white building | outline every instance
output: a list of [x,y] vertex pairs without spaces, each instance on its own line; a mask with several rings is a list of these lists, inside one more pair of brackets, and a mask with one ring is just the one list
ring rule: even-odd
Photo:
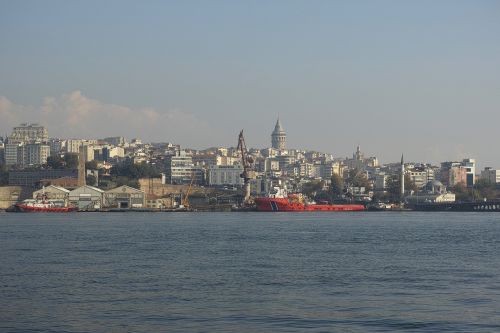
[[240,165],[233,165],[229,166],[219,165],[210,166],[208,170],[208,181],[210,186],[218,186],[223,185],[238,186],[243,185],[243,180],[240,176],[243,172],[243,167]]
[[37,141],[42,142],[48,142],[48,133],[47,129],[43,126],[36,124],[23,123],[19,126],[13,128],[13,132],[9,137],[9,142],[33,142]]

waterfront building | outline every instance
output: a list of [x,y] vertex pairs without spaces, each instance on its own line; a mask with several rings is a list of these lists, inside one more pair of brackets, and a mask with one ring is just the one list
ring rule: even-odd
[[145,192],[141,190],[124,185],[104,192],[104,207],[125,209],[136,208],[141,208],[145,206]]
[[71,191],[68,195],[68,199],[70,204],[76,207],[80,210],[97,210],[103,208],[104,195],[104,191],[98,188],[89,185],[85,185],[77,188]]
[[280,120],[278,117],[274,130],[271,135],[272,141],[272,148],[279,150],[285,150],[286,148],[286,133],[283,128],[281,124]]
[[68,203],[69,196],[70,190],[67,189],[62,187],[53,185],[49,185],[49,186],[43,188],[39,190],[33,192],[33,199],[39,198],[39,197],[44,196],[48,199],[51,200],[57,200],[62,202],[65,207]]
[[228,166],[220,165],[211,165],[208,170],[208,184],[211,186],[243,186],[243,180],[240,176],[243,172],[243,167],[240,165],[232,165]]

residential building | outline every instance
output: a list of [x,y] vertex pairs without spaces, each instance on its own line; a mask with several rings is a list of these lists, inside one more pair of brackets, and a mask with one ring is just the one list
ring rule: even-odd
[[48,133],[47,129],[43,126],[36,124],[23,123],[19,126],[13,128],[13,133],[9,136],[8,140],[13,143],[18,142],[18,143],[23,142],[48,142]]
[[85,140],[79,139],[68,139],[66,142],[66,152],[71,153],[79,153],[79,150],[82,145],[84,141]]
[[121,146],[125,145],[126,141],[124,137],[118,136],[116,137],[108,137],[103,139],[103,141],[104,141],[111,145],[116,146]]
[[481,170],[481,174],[480,178],[486,181],[491,184],[499,184],[500,182],[500,170],[496,169],[492,169],[491,167],[486,167],[482,172]]
[[205,173],[203,169],[199,167],[195,167],[193,163],[192,156],[184,151],[179,151],[172,155],[167,155],[165,159],[165,164],[166,168],[165,171],[166,181],[170,184],[190,184],[192,179],[194,178],[193,182],[199,185],[204,183],[204,178]]

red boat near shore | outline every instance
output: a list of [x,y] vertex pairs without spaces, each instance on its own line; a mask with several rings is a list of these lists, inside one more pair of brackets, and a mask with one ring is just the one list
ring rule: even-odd
[[319,204],[312,202],[308,203],[301,195],[295,194],[282,196],[261,197],[254,199],[256,205],[257,211],[276,212],[308,211],[362,211],[366,210],[365,206],[361,204]]
[[7,211],[16,212],[46,212],[63,213],[77,211],[76,207],[66,206],[63,200],[49,200],[45,193],[35,199],[28,199],[21,202],[15,204]]
[[75,207],[59,207],[51,203],[34,203],[36,204],[22,202],[24,203],[19,203],[15,204],[15,211],[22,212],[52,212],[61,213],[77,211]]

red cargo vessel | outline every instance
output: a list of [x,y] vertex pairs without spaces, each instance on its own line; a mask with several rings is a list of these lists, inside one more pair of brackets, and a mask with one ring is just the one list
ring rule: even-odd
[[279,196],[265,197],[255,198],[256,207],[258,211],[265,211],[274,212],[279,211],[283,212],[298,211],[363,211],[366,209],[364,205],[358,204],[317,204],[313,202],[309,203],[300,195],[293,194],[281,197]]

